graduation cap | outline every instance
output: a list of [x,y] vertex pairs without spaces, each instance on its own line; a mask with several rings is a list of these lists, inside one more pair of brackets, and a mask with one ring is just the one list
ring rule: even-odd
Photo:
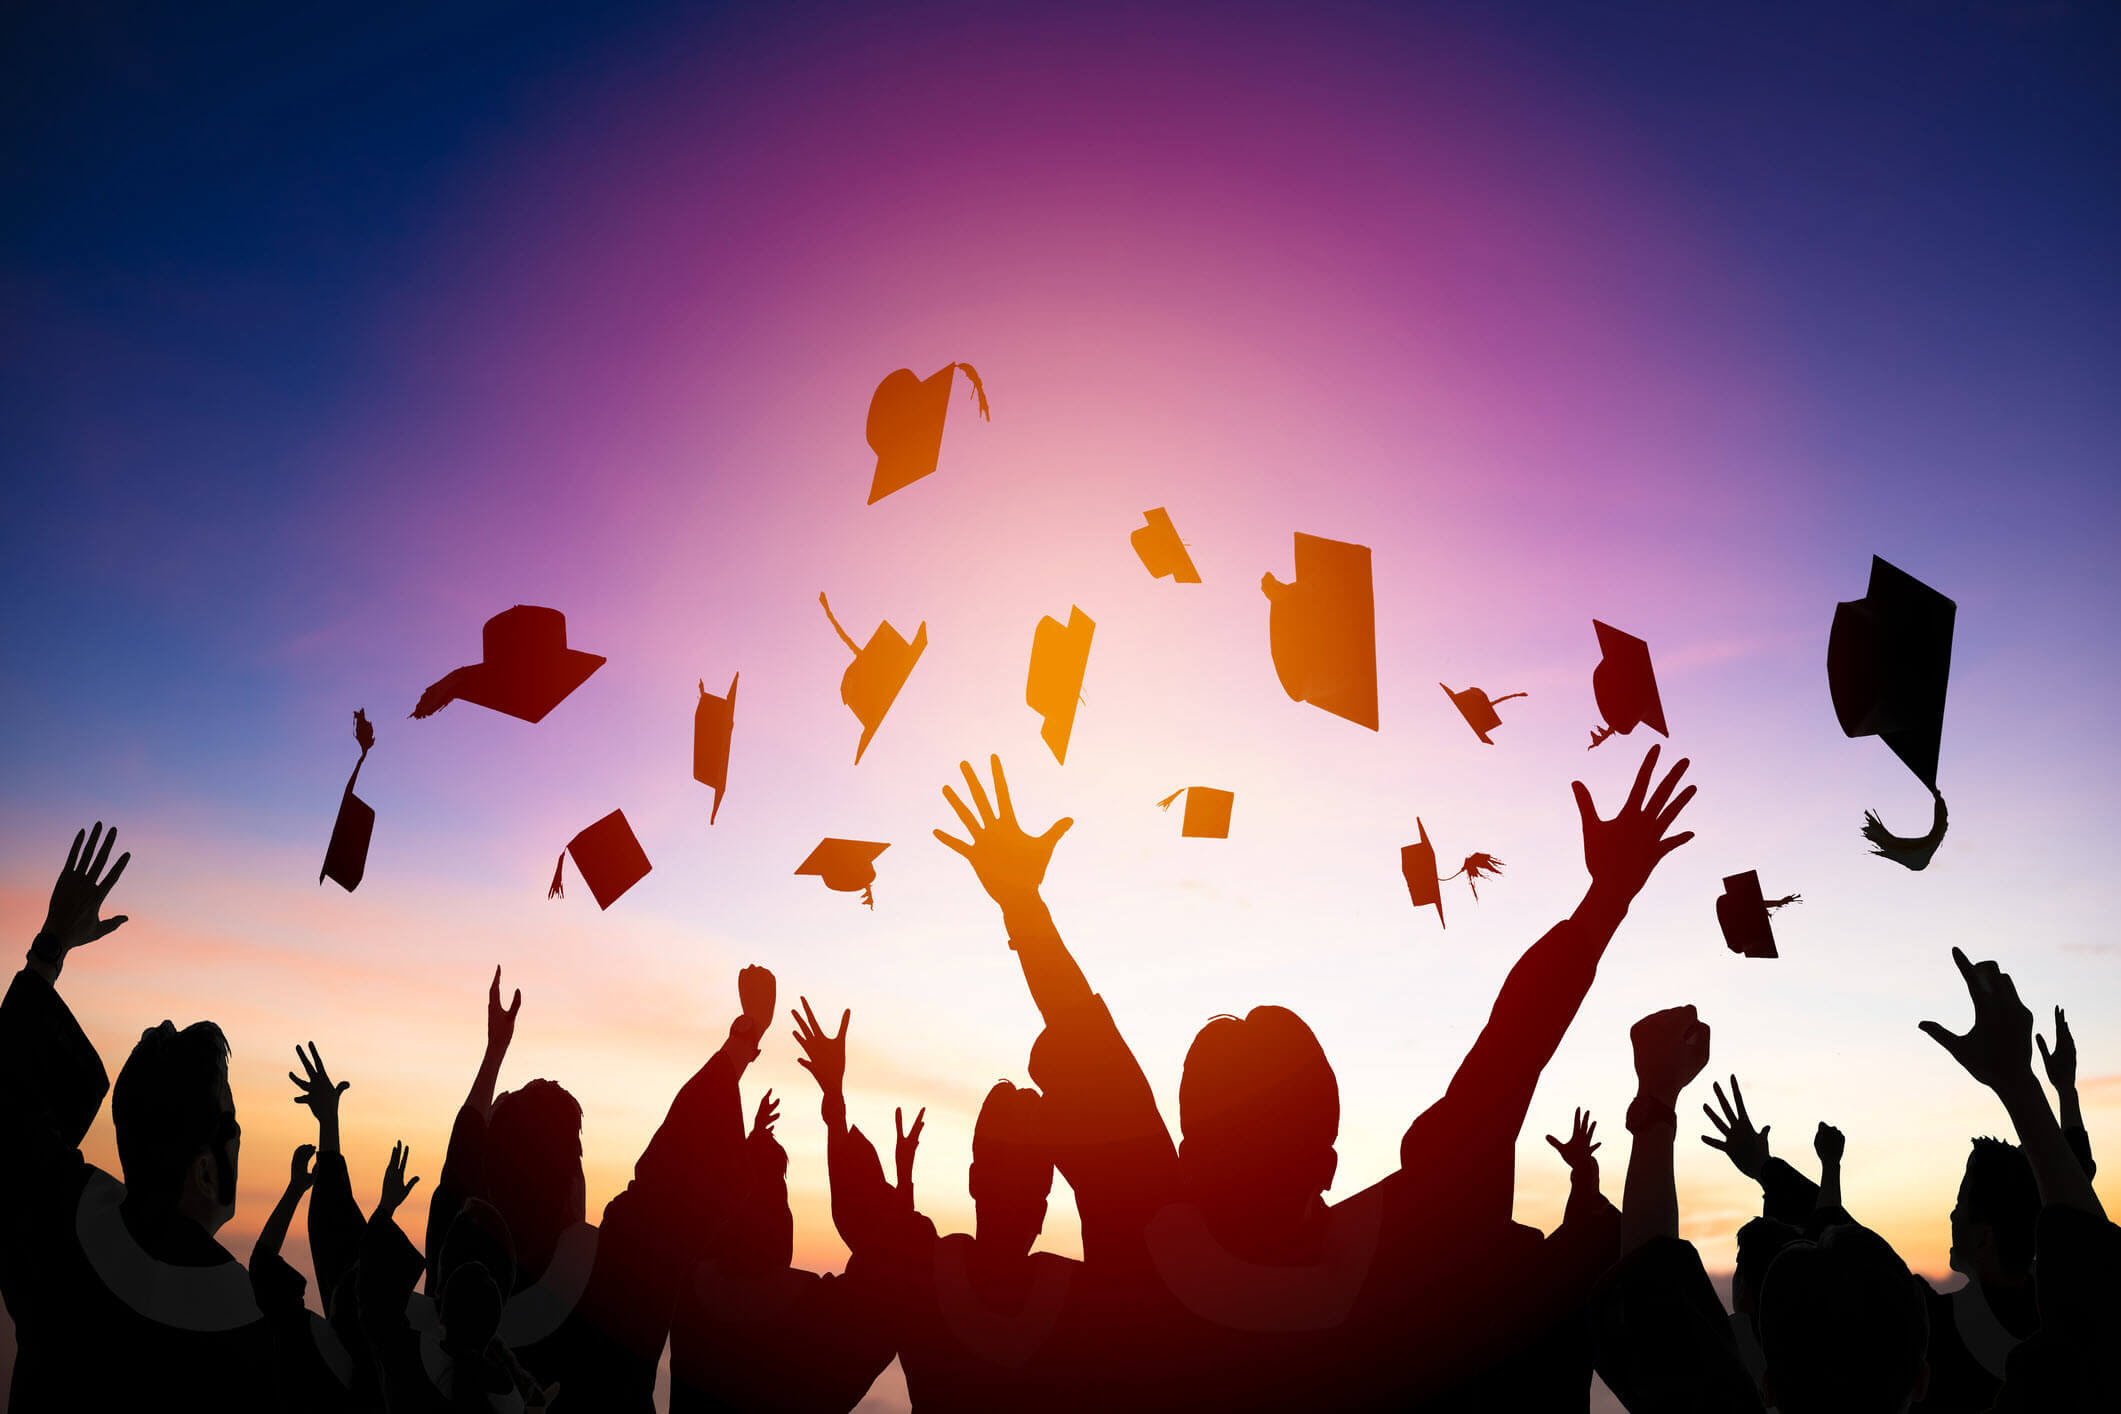
[[1158,803],[1166,812],[1181,794],[1187,797],[1182,823],[1181,837],[1227,838],[1234,799],[1234,792],[1216,788],[1193,787],[1180,789]]
[[833,616],[825,593],[818,596],[836,633],[856,657],[844,672],[841,685],[842,698],[864,726],[854,759],[857,764],[927,645],[926,624],[922,621],[910,645],[887,621],[881,622],[866,644],[858,647]]
[[374,744],[374,731],[363,710],[354,713],[354,734],[361,753],[346,785],[319,876],[319,885],[328,877],[350,893],[362,882],[375,818],[373,808],[353,794],[354,787],[367,754]]
[[1439,684],[1483,744],[1494,744],[1486,733],[1502,724],[1494,708],[1495,703],[1529,695],[1524,692],[1511,693],[1491,700],[1483,690],[1477,687],[1470,687],[1462,692],[1452,690],[1446,684]]
[[1270,650],[1281,685],[1292,700],[1309,703],[1376,731],[1377,725],[1375,625],[1370,548],[1298,533],[1294,537],[1295,581],[1285,585],[1268,572],[1260,584],[1270,603]]
[[873,894],[871,888],[875,878],[874,860],[890,845],[885,843],[850,840],[827,837],[817,846],[795,872],[797,876],[810,875],[819,876],[829,889],[841,892],[860,892],[865,905],[873,908]]
[[1949,816],[1936,780],[1956,602],[1874,555],[1866,597],[1837,605],[1828,648],[1828,681],[1837,717],[1846,737],[1878,735],[1933,794],[1933,819],[1930,833],[1920,838],[1899,837],[1887,831],[1875,812],[1867,812],[1862,832],[1877,853],[1915,871],[1926,867],[1945,834]]
[[982,419],[992,420],[981,378],[970,363],[951,363],[926,379],[920,379],[908,368],[897,369],[883,379],[872,396],[866,428],[867,442],[878,455],[868,505],[936,471],[954,371],[962,368],[971,383]]
[[1035,630],[1026,690],[1026,703],[1044,718],[1040,733],[1059,762],[1063,764],[1080,696],[1095,621],[1077,607],[1071,606],[1070,619],[1065,626],[1050,615],[1042,617]]
[[1791,903],[1801,902],[1801,896],[1796,894],[1773,900],[1764,899],[1757,871],[1746,872],[1723,878],[1724,893],[1716,899],[1716,915],[1728,948],[1735,953],[1754,958],[1774,958],[1778,956],[1770,923],[1770,912]]
[[536,724],[605,662],[604,657],[567,648],[564,614],[551,608],[517,605],[489,619],[483,629],[483,662],[451,671],[424,691],[410,716],[425,719],[458,698]]
[[621,811],[615,810],[576,835],[561,852],[547,898],[563,898],[562,872],[567,855],[572,853],[578,869],[602,909],[606,909],[649,872],[652,867]]
[[1417,817],[1418,842],[1402,847],[1402,873],[1408,889],[1412,905],[1417,908],[1432,905],[1437,909],[1440,926],[1447,927],[1441,901],[1440,880],[1438,876],[1436,855],[1421,819]]
[[1602,657],[1593,674],[1594,697],[1605,725],[1592,728],[1590,750],[1615,734],[1628,735],[1639,725],[1647,724],[1662,736],[1669,736],[1647,644],[1640,639],[1594,619]]
[[1176,583],[1201,583],[1200,577],[1166,510],[1156,507],[1143,513],[1147,524],[1131,533],[1130,542],[1144,565],[1154,578],[1172,577]]
[[712,788],[716,794],[710,814],[710,824],[714,823],[727,783],[727,772],[733,727],[733,716],[739,674],[733,674],[726,697],[717,697],[706,693],[703,679],[699,683],[700,696],[695,710],[693,757],[693,772],[695,780]]

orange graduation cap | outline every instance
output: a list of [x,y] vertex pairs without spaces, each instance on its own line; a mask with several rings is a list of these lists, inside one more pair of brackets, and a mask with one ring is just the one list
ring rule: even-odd
[[1172,577],[1176,583],[1201,583],[1200,577],[1166,510],[1160,507],[1143,512],[1147,524],[1131,533],[1130,542],[1144,565],[1154,578]]
[[1774,900],[1764,899],[1757,871],[1746,871],[1723,879],[1724,893],[1716,899],[1716,915],[1728,949],[1745,957],[1774,958],[1778,956],[1770,921],[1770,912],[1791,903],[1801,902],[1801,896],[1795,894]]
[[739,674],[733,674],[726,697],[717,697],[706,693],[703,679],[699,683],[699,697],[695,713],[693,755],[693,772],[695,780],[712,788],[716,794],[709,821],[713,824],[726,788],[736,694]]
[[1066,626],[1050,615],[1042,617],[1035,630],[1026,690],[1026,703],[1044,718],[1040,733],[1060,763],[1064,761],[1079,701],[1095,622],[1078,607],[1073,606]]
[[1441,926],[1447,927],[1441,900],[1440,880],[1437,874],[1436,854],[1421,820],[1417,817],[1418,842],[1402,848],[1402,872],[1414,907],[1435,906]]
[[425,719],[458,698],[536,724],[605,662],[604,657],[567,648],[564,614],[551,608],[517,605],[489,619],[483,629],[483,662],[455,669],[424,690],[410,716]]
[[1166,812],[1181,794],[1187,797],[1182,823],[1181,837],[1227,838],[1234,801],[1234,793],[1223,789],[1203,787],[1181,788],[1158,803]]
[[844,672],[841,685],[843,702],[855,713],[863,728],[854,758],[857,764],[927,645],[926,622],[921,623],[913,640],[909,644],[888,621],[881,622],[866,644],[858,647],[833,616],[825,593],[818,596],[836,633],[856,657]]
[[1829,685],[1837,717],[1846,737],[1878,735],[1930,791],[1934,802],[1930,833],[1921,837],[1901,837],[1888,832],[1875,812],[1867,812],[1862,832],[1877,853],[1916,871],[1926,867],[1947,830],[1948,814],[1936,780],[1956,609],[1954,601],[1875,555],[1865,598],[1839,603],[1832,625],[1827,662]]
[[1494,709],[1495,703],[1529,695],[1524,692],[1511,693],[1491,700],[1482,688],[1470,687],[1462,692],[1453,690],[1443,683],[1439,684],[1483,744],[1493,745],[1487,732],[1501,725],[1501,719]]
[[602,910],[607,908],[649,872],[652,867],[621,811],[615,810],[576,835],[561,853],[547,898],[563,897],[562,871],[569,852]]
[[1647,724],[1661,735],[1669,736],[1648,648],[1645,641],[1594,619],[1602,657],[1593,674],[1594,697],[1605,725],[1592,729],[1589,750],[1613,735],[1631,733],[1637,725]]
[[1292,700],[1310,703],[1336,715],[1374,730],[1378,729],[1374,606],[1369,548],[1299,533],[1294,535],[1295,582],[1284,584],[1268,572],[1260,584],[1270,603],[1270,650],[1281,685]]
[[375,817],[373,808],[353,794],[354,787],[365,759],[374,742],[373,728],[361,709],[354,713],[354,734],[361,753],[346,785],[319,876],[320,885],[327,876],[348,892],[355,890],[363,878]]
[[820,877],[829,889],[842,892],[860,892],[865,905],[873,908],[873,894],[871,888],[875,878],[874,860],[890,845],[886,843],[851,840],[827,837],[817,846],[795,872],[797,876],[812,875]]
[[867,419],[866,439],[878,458],[868,499],[870,504],[936,471],[954,372],[962,368],[971,384],[982,419],[992,420],[982,381],[971,364],[949,363],[925,380],[919,378],[910,369],[900,368],[885,377],[874,392]]

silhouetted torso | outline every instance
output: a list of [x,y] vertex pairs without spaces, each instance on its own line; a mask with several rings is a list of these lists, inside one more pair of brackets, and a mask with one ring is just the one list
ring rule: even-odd
[[760,1411],[764,1414],[843,1414],[858,1404],[894,1355],[876,1286],[852,1262],[847,1275],[822,1275],[791,1267],[758,1276],[734,1275],[712,1262],[702,1263],[678,1294],[671,1321],[672,1414],[705,1414],[709,1411]]

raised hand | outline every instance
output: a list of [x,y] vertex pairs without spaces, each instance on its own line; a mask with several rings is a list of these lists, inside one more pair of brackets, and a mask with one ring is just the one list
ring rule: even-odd
[[1596,1126],[1585,1109],[1576,1109],[1570,1140],[1565,1143],[1551,1135],[1545,1136],[1548,1143],[1553,1146],[1571,1171],[1572,1181],[1596,1184],[1599,1166],[1594,1154],[1601,1145],[1593,1142]]
[[898,1188],[910,1203],[916,1154],[924,1127],[925,1107],[920,1109],[910,1130],[905,1128],[902,1108],[895,1107],[894,1114],[896,1135],[895,1156],[895,1167]]
[[760,1038],[771,1023],[777,995],[777,981],[774,974],[764,966],[750,965],[740,970],[738,977],[738,992],[743,1019],[752,1038]]
[[1714,1093],[1722,1114],[1703,1104],[1704,1113],[1722,1137],[1702,1136],[1702,1142],[1723,1152],[1743,1175],[1758,1181],[1770,1157],[1768,1134],[1772,1126],[1762,1126],[1756,1130],[1751,1122],[1737,1077],[1733,1074],[1730,1078],[1732,1097],[1727,1099],[1720,1083],[1714,1085]]
[[97,941],[128,921],[125,914],[103,920],[99,911],[129,862],[129,853],[123,854],[104,872],[116,837],[115,827],[106,833],[100,820],[91,831],[78,831],[67,861],[53,887],[44,924],[32,945],[31,957],[57,968],[71,949]]
[[1822,1121],[1815,1132],[1814,1145],[1815,1152],[1823,1164],[1838,1164],[1842,1159],[1845,1149],[1845,1137],[1839,1129]]
[[778,1104],[769,1088],[761,1099],[756,1111],[750,1137],[754,1140],[770,1136],[778,1117]]
[[392,1156],[384,1171],[380,1197],[373,1218],[383,1220],[390,1220],[421,1179],[416,1176],[407,1181],[405,1170],[409,1163],[410,1151],[402,1142],[394,1143]]
[[490,1054],[498,1055],[505,1053],[511,1043],[522,1000],[520,988],[514,990],[512,1003],[504,1009],[500,1001],[501,968],[497,966],[489,988],[487,1012],[487,1046]]
[[1995,1091],[2031,1080],[2030,1064],[2032,1015],[2020,1000],[2012,980],[1993,960],[1972,964],[1956,946],[1951,953],[1966,985],[1975,1011],[1973,1026],[1965,1034],[1953,1034],[1938,1022],[1924,1020],[1919,1028],[1939,1043],[1976,1080]]
[[2043,1037],[2034,1036],[2049,1082],[2059,1093],[2074,1090],[2076,1078],[2077,1060],[2076,1048],[2062,1008],[2058,1005],[2054,1010],[2056,1040],[2052,1051]]
[[338,1149],[338,1115],[340,1098],[350,1086],[350,1082],[332,1082],[313,1040],[306,1054],[299,1044],[295,1050],[305,1073],[302,1077],[290,1071],[288,1075],[300,1093],[293,1097],[294,1103],[310,1108],[319,1126],[321,1146],[326,1153],[336,1153]]
[[1696,792],[1691,785],[1673,795],[1674,788],[1690,763],[1684,757],[1651,792],[1649,787],[1661,749],[1653,744],[1646,755],[1624,805],[1611,820],[1600,820],[1585,783],[1571,783],[1581,818],[1586,865],[1595,884],[1618,892],[1624,901],[1633,899],[1661,859],[1694,837],[1690,830],[1666,838],[1666,833]]
[[818,1024],[807,998],[802,997],[802,1012],[790,1011],[796,1027],[794,1037],[805,1053],[796,1063],[811,1073],[827,1096],[842,1095],[846,1058],[846,1034],[852,1010],[844,1010],[837,1034],[827,1036]]
[[302,1144],[293,1151],[287,1188],[289,1194],[299,1195],[310,1187],[315,1179],[310,1165],[317,1152],[316,1145]]
[[947,785],[942,793],[970,836],[963,841],[938,829],[933,832],[938,840],[968,859],[987,894],[1003,907],[1025,895],[1035,895],[1043,879],[1055,846],[1074,822],[1065,816],[1035,837],[1022,829],[1017,820],[999,755],[990,757],[994,786],[993,804],[968,761],[960,764],[977,814]]
[[1630,1032],[1640,1095],[1670,1106],[1685,1085],[1698,1075],[1709,1057],[1710,1028],[1699,1021],[1694,1007],[1688,1005],[1656,1012],[1637,1022]]

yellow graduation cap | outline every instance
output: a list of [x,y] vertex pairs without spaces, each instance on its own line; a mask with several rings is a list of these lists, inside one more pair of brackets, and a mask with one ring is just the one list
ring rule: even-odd
[[927,645],[925,621],[921,623],[913,640],[909,644],[888,621],[881,622],[866,645],[857,646],[832,614],[825,593],[818,596],[836,633],[856,658],[844,672],[841,685],[842,698],[863,726],[855,757],[857,764]]
[[1223,789],[1203,787],[1181,788],[1158,803],[1166,812],[1181,794],[1187,797],[1182,823],[1181,837],[1227,838],[1234,801],[1234,793]]
[[1144,565],[1154,578],[1172,577],[1176,583],[1200,583],[1201,579],[1165,508],[1160,507],[1143,512],[1146,524],[1130,533],[1130,542]]
[[873,909],[873,895],[870,887],[875,879],[874,860],[890,845],[886,843],[851,840],[828,837],[822,840],[794,873],[798,876],[818,876],[832,891],[861,893],[863,903]]
[[1066,626],[1050,615],[1042,617],[1035,629],[1026,690],[1026,703],[1044,718],[1040,734],[1052,750],[1058,762],[1063,764],[1081,693],[1095,622],[1078,607],[1073,606]]
[[1277,676],[1290,699],[1308,703],[1374,731],[1378,728],[1374,605],[1370,548],[1298,533],[1294,537],[1295,581],[1284,584],[1268,572],[1260,584],[1270,603],[1270,648]]

